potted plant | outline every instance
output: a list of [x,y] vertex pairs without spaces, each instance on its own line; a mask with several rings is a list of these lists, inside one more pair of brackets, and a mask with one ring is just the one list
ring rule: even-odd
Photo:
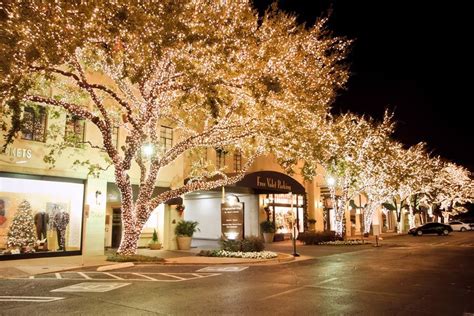
[[182,220],[177,223],[177,225],[175,228],[175,233],[177,236],[178,249],[183,250],[188,250],[190,249],[192,237],[195,232],[200,230],[197,227],[199,223],[196,221],[188,221]]
[[151,241],[149,243],[149,248],[152,250],[157,250],[161,249],[162,246],[160,242],[159,244],[158,236],[155,228],[154,231]]
[[271,221],[267,220],[260,223],[261,230],[262,230],[265,242],[265,243],[269,243],[273,242],[274,235],[275,231],[275,224]]

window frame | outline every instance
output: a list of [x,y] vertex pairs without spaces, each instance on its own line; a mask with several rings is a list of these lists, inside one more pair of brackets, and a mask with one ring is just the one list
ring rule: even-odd
[[[86,120],[79,117],[79,116],[69,113],[66,115],[65,132],[64,137],[69,146],[79,148],[83,147],[85,140],[85,134]],[[74,135],[74,139],[72,142],[68,140],[68,135],[70,132],[68,131],[68,127],[72,127],[72,134]],[[81,135],[76,134],[76,124],[81,124]],[[72,121],[74,125],[69,125],[68,123]]]
[[168,126],[162,125],[160,125],[160,146],[162,147],[163,153],[167,152],[169,150],[173,147],[173,139],[174,137],[173,128]]
[[[36,105],[34,106],[26,106],[24,109],[23,120],[21,130],[21,139],[25,140],[46,143],[47,134],[47,124],[48,114],[46,106]],[[28,111],[32,116],[31,131],[31,138],[26,137],[25,128],[25,115]],[[41,127],[42,133],[42,139],[37,139],[39,138],[36,131],[40,130],[37,127],[38,124],[43,124],[42,129]]]

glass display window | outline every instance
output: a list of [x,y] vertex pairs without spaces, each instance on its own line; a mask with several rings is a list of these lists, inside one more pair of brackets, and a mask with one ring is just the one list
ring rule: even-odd
[[84,190],[83,181],[67,182],[62,179],[52,180],[45,180],[38,177],[27,177],[19,175],[5,174],[0,174],[0,257],[13,255],[23,255],[30,254],[35,256],[41,253],[52,253],[76,251],[80,252],[81,248]]
[[303,206],[304,201],[301,195],[293,194],[270,194],[265,199],[265,203],[274,214],[275,225],[277,234],[291,234],[294,226],[296,222],[299,232],[304,231],[304,204]]

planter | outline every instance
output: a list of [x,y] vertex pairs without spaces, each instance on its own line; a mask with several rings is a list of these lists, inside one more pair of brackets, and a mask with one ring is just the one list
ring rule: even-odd
[[192,237],[188,237],[180,236],[182,237],[177,237],[178,249],[181,250],[189,250],[191,246],[191,243]]
[[274,238],[274,233],[263,233],[263,235],[265,243],[272,243]]
[[149,246],[150,249],[153,250],[158,250],[162,248],[162,244],[160,243],[150,243]]

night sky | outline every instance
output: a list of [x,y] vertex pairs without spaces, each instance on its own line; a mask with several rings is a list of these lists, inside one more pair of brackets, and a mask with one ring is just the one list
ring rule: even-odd
[[[408,145],[412,145],[422,141],[427,143],[429,150],[436,154],[474,170],[472,130],[473,120],[469,113],[472,106],[471,81],[473,50],[466,47],[473,37],[470,33],[467,2],[455,0],[449,2],[393,0],[334,0],[330,1],[300,0],[281,0],[277,3],[283,10],[295,13],[301,21],[311,25],[319,17],[326,14],[329,8],[333,8],[329,26],[335,33],[355,40],[349,59],[352,74],[345,91],[341,91],[332,111],[336,113],[349,111],[381,119],[385,108],[395,111],[397,126],[395,138]],[[267,7],[273,1],[255,0],[255,5],[260,9]]]

